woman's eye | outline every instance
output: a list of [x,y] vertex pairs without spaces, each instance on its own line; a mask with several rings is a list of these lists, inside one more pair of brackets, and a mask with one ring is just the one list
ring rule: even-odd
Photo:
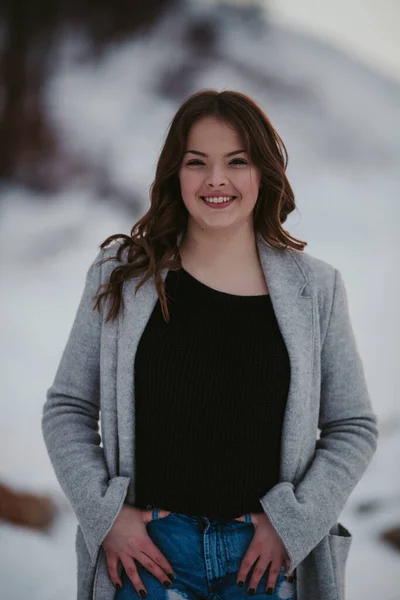
[[246,161],[242,159],[233,159],[230,164],[236,162],[238,164],[248,164],[247,161]]
[[[186,162],[187,166],[197,165],[200,164],[205,164],[202,161],[195,159],[196,160],[192,160],[187,163]],[[242,159],[234,159],[228,164],[234,164],[232,163],[241,164],[248,164],[247,161],[246,161]]]

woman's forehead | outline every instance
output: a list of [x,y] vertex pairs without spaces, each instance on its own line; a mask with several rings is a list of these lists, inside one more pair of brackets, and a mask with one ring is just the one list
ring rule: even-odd
[[187,137],[186,146],[186,150],[193,149],[207,154],[211,153],[224,155],[230,152],[236,151],[240,149],[246,149],[246,145],[243,141],[238,131],[227,122],[211,118],[205,118],[193,124]]

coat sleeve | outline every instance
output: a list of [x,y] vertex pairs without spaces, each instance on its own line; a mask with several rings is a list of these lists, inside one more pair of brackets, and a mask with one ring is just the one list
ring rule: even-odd
[[284,544],[290,559],[290,565],[285,574],[291,573],[329,531],[336,522],[350,494],[367,468],[376,449],[378,436],[377,418],[372,409],[363,368],[350,319],[346,289],[340,272],[335,268],[335,282],[331,311],[321,352],[321,380],[320,407],[318,427],[321,431],[313,459],[302,480],[295,486],[290,482],[280,482],[259,499],[265,513]]
[[113,524],[124,502],[130,479],[125,477],[115,477],[110,480],[100,441],[99,426],[100,394],[100,351],[102,315],[93,310],[93,298],[101,281],[101,267],[95,264],[104,257],[101,250],[87,272],[86,281],[73,324],[52,385],[48,390],[42,417],[42,431],[48,454],[57,478],[76,515],[93,564],[95,563],[101,543]]

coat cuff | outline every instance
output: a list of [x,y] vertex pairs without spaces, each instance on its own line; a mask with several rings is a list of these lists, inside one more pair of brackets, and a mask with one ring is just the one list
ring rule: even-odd
[[294,485],[289,482],[281,482],[276,485],[263,496],[259,501],[265,513],[274,529],[280,538],[288,554],[290,562],[289,567],[284,574],[287,575],[293,572],[300,560],[297,558],[300,554],[297,542],[301,537],[293,534],[298,528],[298,510],[296,510],[296,500],[294,494]]
[[295,495],[295,486],[289,482],[280,482],[268,491],[259,501],[272,526],[280,538],[287,552],[290,561],[289,566],[284,575],[290,575],[323,538],[328,534],[332,527],[337,521],[337,515],[331,510],[327,510],[323,497],[320,504],[300,502]]
[[90,556],[92,568],[96,563],[101,544],[113,525],[123,506],[131,479],[127,477],[116,477],[109,480],[109,485],[104,496],[96,497],[93,494],[84,499],[75,510],[79,524],[81,528],[84,540]]

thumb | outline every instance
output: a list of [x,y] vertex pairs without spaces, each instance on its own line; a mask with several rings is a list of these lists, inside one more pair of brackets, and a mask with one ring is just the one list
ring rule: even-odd
[[142,508],[141,513],[142,522],[146,525],[151,521],[152,521],[152,509],[148,510],[143,509]]

